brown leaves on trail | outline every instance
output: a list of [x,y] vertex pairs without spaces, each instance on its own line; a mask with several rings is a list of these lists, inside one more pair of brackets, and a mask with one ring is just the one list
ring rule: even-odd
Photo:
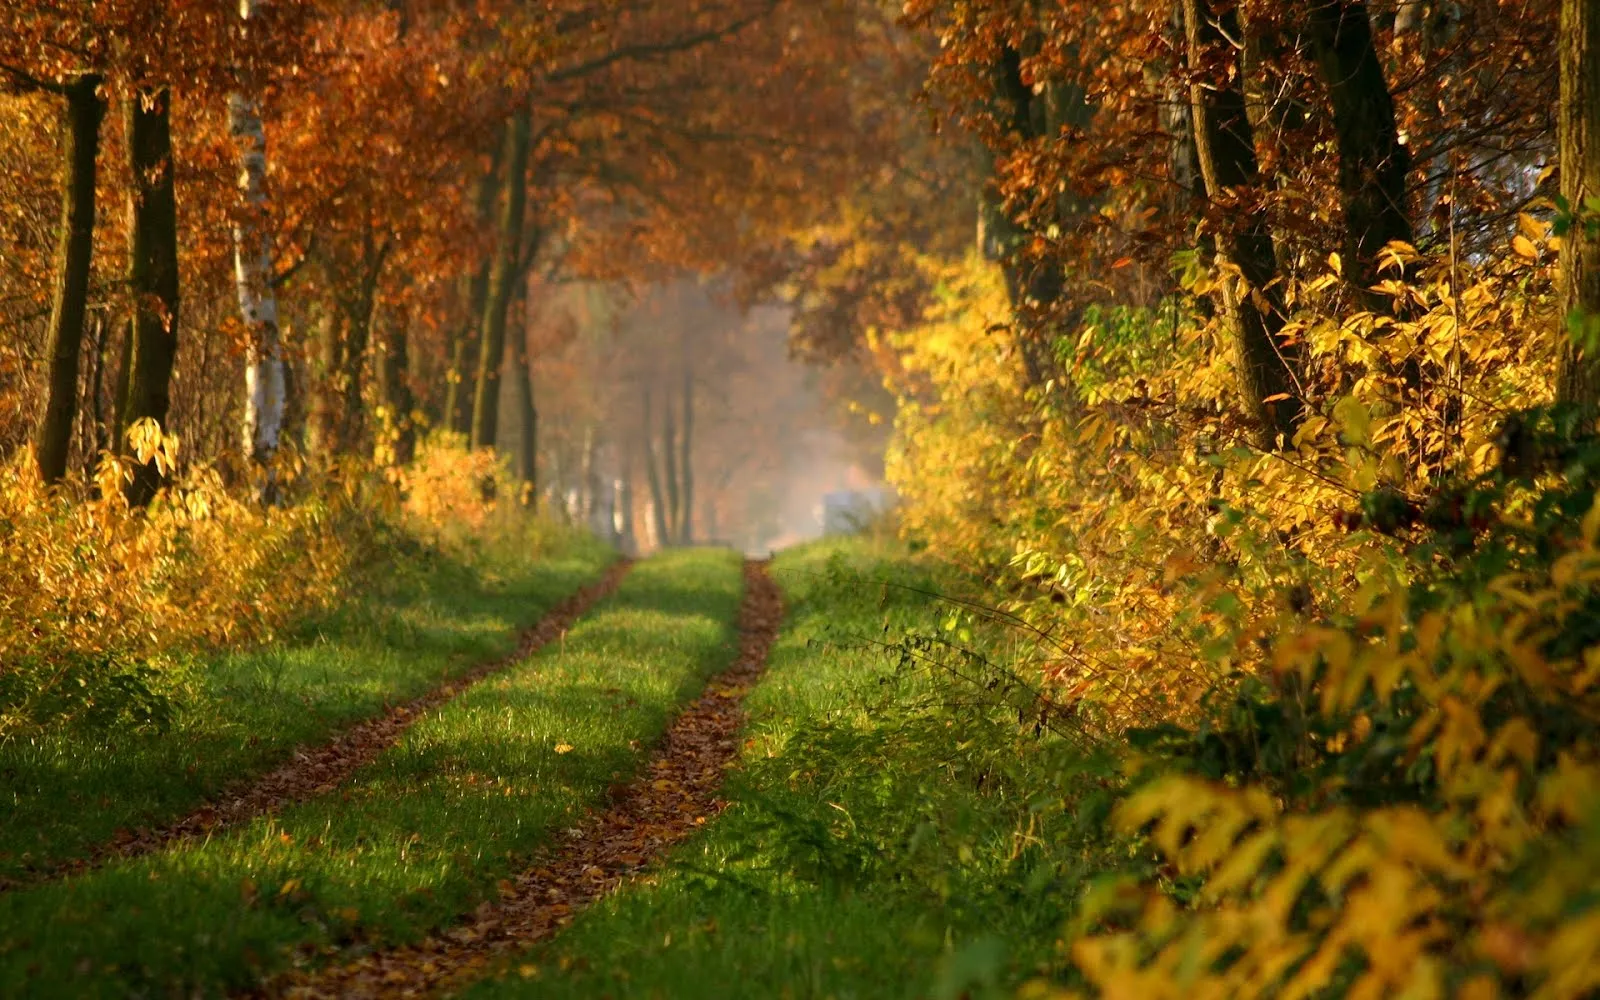
[[333,997],[420,997],[455,988],[507,965],[521,950],[565,927],[577,910],[616,889],[667,848],[685,838],[725,805],[716,797],[726,768],[736,759],[743,720],[742,701],[763,668],[783,617],[782,600],[763,563],[746,563],[739,656],[732,666],[709,684],[700,698],[674,721],[646,773],[626,786],[613,787],[609,804],[566,833],[565,841],[521,875],[498,884],[498,902],[486,902],[456,925],[412,946],[376,952],[350,963],[312,972],[296,972],[268,984],[254,996],[310,1000]]
[[[143,856],[185,840],[198,839],[299,802],[329,793],[395,743],[422,717],[479,682],[522,661],[550,642],[558,640],[594,603],[614,592],[633,564],[621,559],[599,580],[577,590],[520,635],[516,648],[504,657],[481,664],[402,705],[391,707],[384,715],[357,724],[320,746],[298,748],[291,759],[270,773],[254,778],[169,826],[149,830],[119,831],[112,842],[101,846],[90,857],[66,863],[39,874],[37,881],[93,870],[109,862]],[[0,892],[26,883],[0,881]]]

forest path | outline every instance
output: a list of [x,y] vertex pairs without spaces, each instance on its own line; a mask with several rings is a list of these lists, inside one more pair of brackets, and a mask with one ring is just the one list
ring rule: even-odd
[[99,847],[91,854],[42,871],[32,880],[0,881],[0,892],[92,871],[113,862],[135,859],[242,826],[257,817],[274,814],[287,807],[333,791],[386,750],[396,745],[417,722],[475,685],[522,662],[549,643],[563,637],[573,624],[599,601],[614,593],[632,568],[631,560],[615,561],[600,579],[581,587],[520,633],[513,651],[483,663],[374,718],[359,722],[320,745],[297,749],[290,760],[266,774],[252,776],[237,787],[167,826],[132,831],[129,835]]
[[739,734],[744,724],[743,700],[763,671],[783,620],[783,600],[764,563],[751,561],[744,565],[744,590],[739,617],[739,651],[731,667],[711,679],[702,696],[675,719],[643,776],[612,790],[610,805],[567,831],[567,841],[513,879],[501,882],[499,902],[485,904],[457,925],[410,946],[380,950],[349,963],[280,977],[249,996],[298,998],[426,996],[466,985],[563,927],[577,910],[609,894],[700,828],[724,805],[717,797],[726,770],[739,756]]

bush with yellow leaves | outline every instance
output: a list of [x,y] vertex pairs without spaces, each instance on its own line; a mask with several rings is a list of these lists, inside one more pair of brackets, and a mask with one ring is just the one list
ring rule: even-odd
[[[1473,263],[1423,259],[1395,244],[1409,280],[1386,282],[1394,309],[1352,313],[1336,273],[1286,288],[1291,332],[1305,347],[1306,420],[1280,451],[1258,450],[1237,405],[1220,323],[1182,305],[1094,312],[1061,348],[1062,381],[1040,392],[1026,393],[995,276],[978,260],[962,264],[923,328],[900,336],[900,449],[890,471],[907,502],[906,532],[945,557],[981,569],[1017,596],[1013,609],[1061,640],[1043,655],[1051,714],[1131,749],[1117,831],[1161,873],[1153,880],[1110,881],[1085,902],[1070,954],[1089,994],[1110,997],[1585,997],[1600,989],[1600,554],[1600,442],[1584,415],[1548,406],[1558,324],[1539,312],[1548,285],[1524,255]],[[1188,276],[1197,293],[1216,277],[1198,271]],[[1077,995],[1041,982],[1038,995]]]
[[481,487],[506,477],[490,456],[469,454],[449,440],[428,443],[414,468],[387,480],[364,468],[341,469],[338,475],[293,483],[294,502],[266,508],[231,494],[216,471],[202,466],[188,471],[146,509],[129,508],[122,493],[134,462],[155,460],[168,470],[175,466],[177,442],[145,422],[130,429],[133,458],[105,457],[95,481],[45,489],[26,454],[13,457],[0,475],[0,739],[61,722],[165,726],[185,681],[182,665],[197,651],[267,642],[283,627],[335,604],[382,567],[391,573],[409,555],[449,548],[497,551],[515,531],[520,553],[537,551],[539,527],[520,508],[510,513]]

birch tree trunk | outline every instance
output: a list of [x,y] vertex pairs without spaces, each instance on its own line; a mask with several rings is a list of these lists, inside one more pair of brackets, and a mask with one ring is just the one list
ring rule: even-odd
[[[165,426],[170,405],[170,384],[178,347],[180,293],[179,280],[176,207],[170,124],[171,91],[163,90],[153,94],[138,94],[129,99],[127,119],[129,165],[134,184],[130,197],[130,240],[129,285],[134,301],[131,327],[130,367],[124,405],[125,424],[147,418]],[[155,462],[146,462],[137,467],[126,492],[130,505],[146,506],[163,484],[164,477]]]
[[41,478],[47,483],[56,483],[65,476],[77,406],[80,360],[91,273],[96,209],[96,179],[100,129],[105,107],[97,91],[102,79],[96,74],[83,74],[65,87],[67,138],[65,149],[66,173],[56,268],[57,279],[49,327],[49,388],[45,411],[37,433],[35,456]]
[[[271,235],[267,223],[268,197],[266,187],[267,161],[266,136],[258,105],[245,80],[241,80],[240,88],[228,96],[229,128],[238,149],[240,165],[239,185],[246,211],[233,230],[236,287],[239,305],[248,340],[245,379],[244,447],[261,476],[260,499],[269,504],[277,501],[277,487],[272,465],[279,447],[285,410],[286,384],[275,289]],[[239,0],[239,12],[246,31],[264,0]]]
[[[1562,0],[1559,37],[1560,99],[1558,123],[1561,194],[1577,217],[1562,242],[1559,271],[1558,315],[1570,330],[1587,331],[1600,321],[1600,233],[1595,232],[1595,213],[1584,203],[1600,196],[1600,12],[1590,0]],[[1558,399],[1591,407],[1600,404],[1600,343],[1578,344],[1569,336],[1563,340],[1557,383]]]

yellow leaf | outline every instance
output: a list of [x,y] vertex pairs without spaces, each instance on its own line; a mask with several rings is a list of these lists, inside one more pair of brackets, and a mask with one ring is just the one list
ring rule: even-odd
[[565,754],[570,752],[575,748],[566,742],[562,742],[555,745],[554,750],[556,754]]
[[1538,249],[1533,242],[1523,235],[1519,234],[1512,238],[1512,248],[1518,255],[1531,260],[1537,260],[1539,255]]

